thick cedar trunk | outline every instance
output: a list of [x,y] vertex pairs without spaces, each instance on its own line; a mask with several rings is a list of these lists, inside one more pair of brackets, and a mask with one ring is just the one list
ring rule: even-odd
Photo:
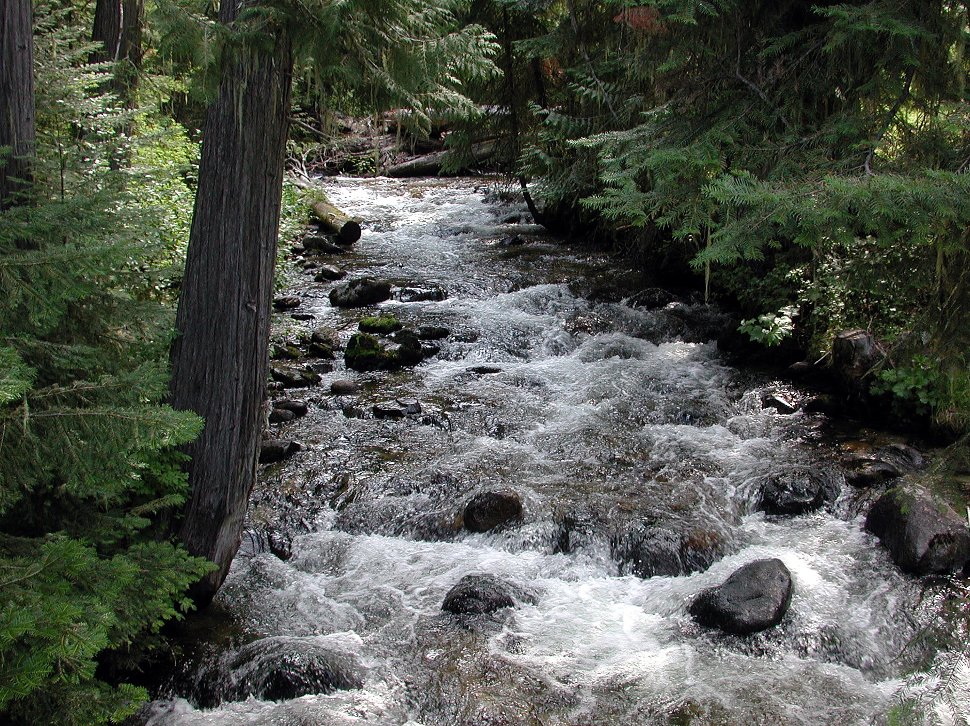
[[[188,448],[190,493],[179,535],[191,553],[213,560],[219,569],[198,583],[191,594],[201,606],[207,604],[221,585],[239,545],[248,499],[254,483],[268,364],[268,342],[292,64],[290,46],[284,32],[274,32],[274,48],[242,48],[227,62],[217,98],[208,109],[195,208],[176,326],[179,334],[173,349],[172,403],[175,408],[194,410],[206,420],[203,434]],[[237,3],[222,2],[219,20],[228,25],[239,15]]]
[[35,136],[32,27],[32,6],[30,0],[1,0],[0,5],[0,147],[8,147],[9,153],[0,157],[0,210],[15,203],[14,194],[25,189],[31,180],[30,159],[34,153]]

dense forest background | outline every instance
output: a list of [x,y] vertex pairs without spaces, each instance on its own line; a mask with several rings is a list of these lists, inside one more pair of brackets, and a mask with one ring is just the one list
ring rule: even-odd
[[[863,327],[881,341],[885,355],[869,377],[870,387],[895,410],[947,441],[959,441],[970,429],[970,283],[970,110],[968,94],[970,3],[882,0],[837,3],[591,0],[256,0],[235,5],[183,0],[6,0],[0,13],[0,148],[0,288],[0,712],[13,722],[93,724],[122,719],[148,695],[127,682],[148,653],[163,646],[161,627],[190,609],[212,597],[231,559],[255,468],[277,233],[291,238],[305,222],[297,188],[284,183],[284,166],[327,154],[345,116],[370,119],[373,128],[393,119],[402,148],[445,134],[451,171],[476,163],[481,142],[491,143],[490,166],[526,196],[537,222],[588,241],[615,246],[641,267],[742,311],[741,334],[762,346],[823,362],[836,332]],[[213,319],[228,312],[205,308],[214,288],[230,308],[248,295],[259,301],[240,341],[208,341]],[[237,504],[229,530],[210,543],[196,536],[211,513],[202,497],[225,499],[229,488]],[[197,379],[230,365],[248,366],[243,390],[227,390],[202,402]],[[218,440],[207,422],[236,416],[248,433],[235,441]],[[380,174],[380,154],[355,156],[357,171]],[[224,279],[213,269],[231,257]]]

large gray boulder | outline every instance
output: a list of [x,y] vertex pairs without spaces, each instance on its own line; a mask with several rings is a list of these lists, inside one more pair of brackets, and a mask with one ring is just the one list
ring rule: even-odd
[[718,628],[729,633],[744,635],[764,630],[778,624],[782,620],[790,605],[792,594],[792,582],[789,570],[778,558],[753,561],[736,571],[721,585],[704,591],[690,604],[689,611],[693,618],[701,625]]
[[878,537],[890,552],[893,560],[904,571],[919,575],[949,573],[963,568],[970,559],[970,534],[966,520],[959,516],[943,501],[921,488],[912,485],[896,487],[887,492],[874,503],[866,519],[865,528]]

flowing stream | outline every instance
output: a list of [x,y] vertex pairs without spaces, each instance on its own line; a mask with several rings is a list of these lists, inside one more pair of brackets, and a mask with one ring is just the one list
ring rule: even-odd
[[[499,202],[470,181],[359,179],[325,182],[331,201],[368,222],[354,250],[333,260],[351,275],[385,279],[410,292],[447,291],[445,299],[380,304],[410,326],[443,326],[451,332],[437,355],[401,372],[353,373],[340,360],[315,388],[288,393],[311,403],[308,416],[274,427],[275,435],[297,440],[306,448],[286,462],[263,467],[250,517],[252,528],[292,534],[292,556],[284,561],[248,537],[216,604],[249,640],[257,635],[290,654],[319,646],[342,657],[361,687],[279,701],[268,698],[210,703],[184,690],[152,705],[151,724],[564,724],[881,724],[912,667],[931,655],[917,636],[936,619],[939,595],[900,572],[864,528],[858,493],[845,485],[836,463],[843,448],[820,414],[780,412],[762,402],[776,392],[797,404],[808,392],[728,365],[703,333],[718,314],[692,301],[646,310],[592,291],[620,263],[544,235],[518,206]],[[686,613],[691,598],[749,561],[767,557],[780,557],[794,577],[793,605],[779,626],[744,638],[700,627]],[[638,577],[618,553],[617,541],[638,525],[693,532],[717,542],[721,556],[706,570],[685,575]],[[819,511],[794,517],[771,517],[755,510],[757,484],[770,474],[807,468],[830,478],[839,496]],[[445,593],[464,575],[498,575],[529,596],[491,616],[456,616],[440,610]],[[291,289],[314,320],[277,322],[295,332],[329,325],[345,343],[368,310],[337,310],[326,297],[333,284],[306,279]],[[478,491],[513,489],[524,502],[521,522],[476,535],[460,527],[461,508]],[[191,666],[196,681],[232,663],[246,640],[232,641]],[[416,398],[422,411],[399,419],[377,419],[370,412],[375,402]],[[355,396],[331,396],[330,381],[349,377],[363,385]],[[522,246],[505,244],[516,233],[528,240]]]

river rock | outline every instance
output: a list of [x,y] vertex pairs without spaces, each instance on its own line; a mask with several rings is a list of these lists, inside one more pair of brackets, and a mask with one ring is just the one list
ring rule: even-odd
[[418,302],[439,302],[445,300],[448,296],[446,290],[438,285],[430,288],[414,288],[408,287],[400,289],[396,294],[396,298],[401,302],[407,303]]
[[271,353],[271,359],[276,360],[298,360],[301,356],[301,352],[298,347],[290,343],[275,345]]
[[790,605],[792,594],[792,579],[789,571],[781,560],[774,558],[751,562],[736,571],[721,585],[704,591],[697,596],[689,607],[690,615],[701,625],[718,628],[729,633],[744,635],[764,630],[777,624],[782,620]]
[[339,379],[341,380],[336,380],[331,383],[331,393],[335,395],[354,395],[360,391],[360,385],[354,381],[345,379]]
[[283,297],[278,297],[273,300],[273,307],[278,310],[284,310],[293,309],[300,306],[301,302],[301,298],[294,296],[281,296]]
[[424,359],[424,355],[421,341],[413,331],[409,330],[400,330],[393,335],[393,339],[399,346],[396,351],[397,358],[402,365],[415,365],[419,363]]
[[336,307],[347,308],[363,307],[379,303],[388,300],[391,295],[391,286],[389,282],[376,280],[367,277],[354,279],[339,285],[330,292],[329,297],[331,304]]
[[880,485],[892,479],[900,477],[903,473],[900,467],[889,461],[884,460],[876,455],[853,455],[843,459],[842,463],[845,468],[845,478],[847,483],[856,488],[866,488]]
[[316,268],[315,279],[316,282],[334,281],[342,279],[346,276],[346,273],[342,270],[332,265],[321,265]]
[[242,647],[230,663],[230,675],[223,689],[221,701],[243,701],[251,696],[261,700],[276,701],[293,699],[305,695],[330,693],[339,689],[357,689],[363,686],[365,668],[355,656],[336,650],[321,637],[308,637],[277,636],[259,639]]
[[480,365],[474,366],[465,369],[469,372],[479,375],[487,375],[501,373],[502,371],[501,367],[486,365]]
[[478,615],[492,613],[505,607],[515,607],[517,601],[536,602],[534,596],[524,592],[511,583],[492,575],[483,574],[479,575],[466,575],[446,594],[442,606],[442,610],[456,614]]
[[365,333],[356,333],[350,338],[344,353],[345,364],[349,368],[360,372],[383,370],[392,370],[401,366],[396,351],[390,351],[373,336]]
[[379,335],[389,335],[400,330],[404,327],[398,318],[392,315],[379,315],[377,316],[368,316],[359,321],[358,327],[361,332]]
[[274,424],[289,422],[297,418],[296,414],[292,411],[283,409],[273,408],[269,415],[269,423]]
[[614,557],[619,563],[621,572],[633,574],[643,578],[658,576],[678,576],[705,570],[726,554],[727,541],[721,532],[709,526],[695,525],[685,527],[681,530],[673,526],[657,526],[650,522],[641,521],[632,523],[625,531],[613,538],[611,549]]
[[311,235],[303,239],[303,246],[308,250],[320,254],[344,254],[347,250],[331,242],[327,237],[320,235]]
[[758,508],[772,515],[796,515],[816,510],[826,503],[835,500],[838,490],[836,478],[826,471],[797,470],[769,475],[761,486],[758,504]]
[[903,570],[918,575],[948,573],[962,568],[970,559],[970,536],[966,520],[958,515],[944,502],[924,489],[914,486],[900,486],[887,492],[874,503],[866,519],[865,528],[878,537],[883,545],[887,547],[895,563]]
[[303,449],[302,445],[296,441],[272,439],[268,439],[261,442],[259,457],[259,463],[275,463],[286,459]]
[[382,419],[397,419],[404,418],[406,413],[403,407],[397,401],[386,401],[375,404],[372,408],[375,418]]
[[420,347],[422,359],[425,359],[433,357],[437,355],[441,352],[440,346],[432,342],[422,342]]
[[463,515],[464,526],[472,532],[481,533],[522,518],[523,510],[521,500],[515,492],[505,490],[503,491],[488,491],[477,494],[466,505]]
[[450,331],[448,328],[440,326],[420,326],[417,330],[417,335],[420,340],[440,340],[446,338],[450,335]]
[[271,366],[270,371],[271,377],[285,388],[305,388],[316,384],[321,380],[321,376],[317,372],[303,368],[294,368],[278,366]]
[[306,415],[309,409],[308,403],[306,401],[294,399],[282,399],[272,402],[273,409],[286,410],[294,413],[296,417],[300,417]]
[[652,287],[641,290],[630,297],[627,302],[630,307],[648,310],[662,308],[678,300],[677,296],[671,292],[660,288]]

